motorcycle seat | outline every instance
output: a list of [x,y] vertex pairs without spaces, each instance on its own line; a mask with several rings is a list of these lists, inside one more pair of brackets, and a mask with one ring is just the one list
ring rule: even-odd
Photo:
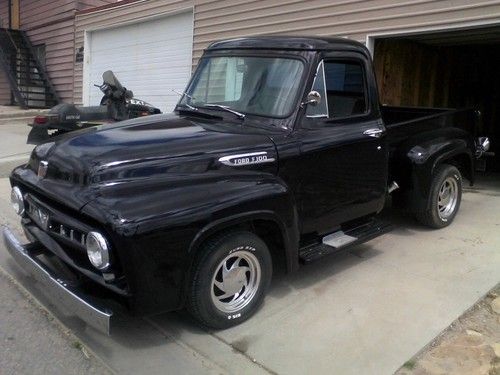
[[110,118],[107,106],[96,106],[78,107],[73,104],[63,103],[55,106],[49,111],[49,115],[56,115],[58,118],[58,123],[62,125],[65,124],[73,124],[77,122],[88,121],[105,120]]

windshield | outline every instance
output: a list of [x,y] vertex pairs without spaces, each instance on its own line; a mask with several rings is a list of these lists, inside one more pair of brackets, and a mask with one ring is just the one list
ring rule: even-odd
[[300,81],[303,70],[303,65],[301,61],[289,58],[228,56],[230,57],[211,57],[202,59],[189,87],[179,104],[201,107],[208,104],[216,104],[226,106],[233,110],[244,113],[272,117],[284,117],[290,114],[295,104],[296,95],[300,85]]

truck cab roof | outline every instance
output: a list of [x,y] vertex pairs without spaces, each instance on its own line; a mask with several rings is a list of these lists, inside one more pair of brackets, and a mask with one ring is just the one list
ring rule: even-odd
[[267,36],[258,36],[232,39],[215,42],[209,45],[206,51],[217,50],[252,49],[292,50],[303,51],[326,51],[330,50],[355,51],[368,55],[368,51],[362,43],[349,39],[337,37],[315,37],[283,36],[269,35]]

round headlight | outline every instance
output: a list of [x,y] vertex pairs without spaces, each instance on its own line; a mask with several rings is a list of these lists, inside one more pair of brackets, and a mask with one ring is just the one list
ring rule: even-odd
[[15,186],[14,186],[11,191],[11,202],[13,207],[15,211],[18,215],[23,215],[25,208],[24,202],[23,195],[19,187]]
[[101,270],[108,268],[110,264],[109,249],[108,243],[102,234],[92,231],[87,234],[86,240],[86,244],[87,254],[89,259],[93,266]]

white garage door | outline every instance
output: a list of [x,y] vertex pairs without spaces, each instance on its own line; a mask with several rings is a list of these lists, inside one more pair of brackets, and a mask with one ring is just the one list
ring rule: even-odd
[[193,14],[189,12],[104,30],[93,31],[90,35],[90,52],[88,61],[86,78],[87,92],[84,99],[84,105],[98,105],[102,96],[100,90],[92,84],[102,84],[102,73],[107,70],[113,71],[123,86],[133,91],[135,97],[146,101],[164,111],[171,112],[180,97],[171,90],[183,91],[190,77],[192,60],[193,26]]

